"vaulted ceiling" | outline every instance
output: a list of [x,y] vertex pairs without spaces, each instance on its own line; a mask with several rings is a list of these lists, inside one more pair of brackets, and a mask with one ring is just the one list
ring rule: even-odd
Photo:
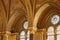
[[[10,20],[14,20],[11,25],[12,25],[13,30],[17,28],[19,30],[19,28],[21,29],[22,26],[22,23],[24,20],[28,20],[28,18],[29,16],[27,16],[28,14],[27,14],[27,9],[30,6],[31,7],[30,11],[34,16],[32,16],[33,17],[35,16],[36,13],[38,10],[44,4],[48,2],[53,2],[60,6],[60,4],[59,4],[60,2],[59,0],[30,0],[28,1],[28,0],[0,0],[0,15],[2,19],[0,20],[0,28],[2,28],[0,31],[2,30],[3,32],[4,30],[6,30],[8,27],[7,24],[10,23]],[[12,17],[16,17],[16,19]],[[16,16],[16,15],[19,15],[19,16]],[[3,31],[2,29],[4,29]],[[15,31],[17,31],[16,29]],[[29,5],[29,6],[26,6]],[[39,23],[40,26],[40,23]],[[26,4],[27,3],[27,5]],[[3,26],[3,25],[5,25]],[[21,26],[19,27],[19,26]],[[33,18],[32,18],[33,19]],[[14,19],[15,19],[15,20]],[[39,21],[40,22],[40,21]],[[17,26],[18,26],[18,27]],[[7,28],[6,28],[7,27]],[[40,28],[40,27],[39,27]]]

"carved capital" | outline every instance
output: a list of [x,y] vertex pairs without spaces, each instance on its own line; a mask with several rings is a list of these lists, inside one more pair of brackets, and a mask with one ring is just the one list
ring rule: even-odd
[[31,34],[35,34],[36,31],[37,30],[32,27],[29,27],[28,30],[29,30]]

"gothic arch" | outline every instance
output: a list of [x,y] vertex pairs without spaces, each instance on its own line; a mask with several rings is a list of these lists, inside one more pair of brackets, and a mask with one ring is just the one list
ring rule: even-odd
[[22,16],[25,15],[26,17],[26,14],[24,12],[20,11],[15,11],[12,13],[14,13],[10,19],[9,19],[8,23],[7,27],[8,25],[7,30],[10,31],[11,31],[12,24]]
[[[6,27],[7,27],[7,14],[6,14],[6,10],[5,10],[2,0],[0,0],[0,32],[5,32],[6,31]],[[2,28],[2,27],[4,27]],[[4,29],[3,28],[4,28]]]
[[[33,23],[33,28],[36,29],[37,28],[37,24],[40,17],[41,18],[43,17],[40,15],[44,14],[44,11],[50,10],[47,8],[51,7],[58,8],[60,11],[59,6],[55,5],[57,4],[51,3],[46,3],[42,5],[36,13],[35,16]],[[45,15],[46,15],[46,14],[45,13]]]

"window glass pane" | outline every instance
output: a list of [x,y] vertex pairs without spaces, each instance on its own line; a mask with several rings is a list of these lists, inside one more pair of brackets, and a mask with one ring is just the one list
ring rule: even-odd
[[26,40],[24,39],[19,39],[22,40]]
[[27,40],[30,40],[30,38],[27,38]]
[[60,35],[57,35],[57,40],[60,40]]
[[54,35],[54,28],[53,27],[49,27],[48,30],[47,35]]
[[60,24],[57,28],[57,40],[60,40]]
[[60,31],[57,31],[57,34],[60,34]]
[[27,34],[27,38],[30,37],[30,32],[28,30]]
[[28,27],[28,21],[25,21],[23,25],[23,26],[26,30]]
[[25,35],[25,32],[23,31],[19,34],[21,35]]
[[22,36],[21,34],[20,38],[25,38],[25,35]]
[[48,32],[53,32],[54,30],[54,28],[52,26],[48,28]]
[[60,24],[57,28],[57,34],[60,34]]
[[54,28],[52,26],[48,28],[47,36],[47,40],[54,40]]
[[23,30],[20,34],[20,39],[23,40],[25,39],[25,32]]
[[57,28],[57,30],[60,30],[60,24]]
[[54,36],[48,36],[47,40],[54,40]]
[[49,32],[49,33],[46,34],[48,35],[54,35],[54,33],[53,32]]
[[59,15],[54,15],[51,20],[52,25],[53,24],[57,24],[59,21]]

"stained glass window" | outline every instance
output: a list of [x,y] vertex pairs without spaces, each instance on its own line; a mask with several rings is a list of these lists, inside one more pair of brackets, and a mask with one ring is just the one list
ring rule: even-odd
[[57,28],[57,40],[60,40],[60,24]]
[[28,21],[25,21],[23,25],[23,26],[25,30],[21,32],[20,35],[20,40],[30,40],[30,33],[31,32],[27,31],[27,35],[26,35],[25,29],[26,31],[28,27]]
[[52,24],[57,24],[59,21],[59,16],[58,15],[54,15],[51,20]]
[[26,30],[28,27],[28,21],[25,21],[23,25],[23,26]]
[[25,40],[25,32],[23,30],[20,34],[20,40]]
[[54,28],[52,26],[48,28],[47,35],[47,40],[54,40]]
[[26,36],[25,37],[25,32],[23,30],[20,34],[20,40],[26,40],[24,39],[30,40],[30,32],[28,31]]

